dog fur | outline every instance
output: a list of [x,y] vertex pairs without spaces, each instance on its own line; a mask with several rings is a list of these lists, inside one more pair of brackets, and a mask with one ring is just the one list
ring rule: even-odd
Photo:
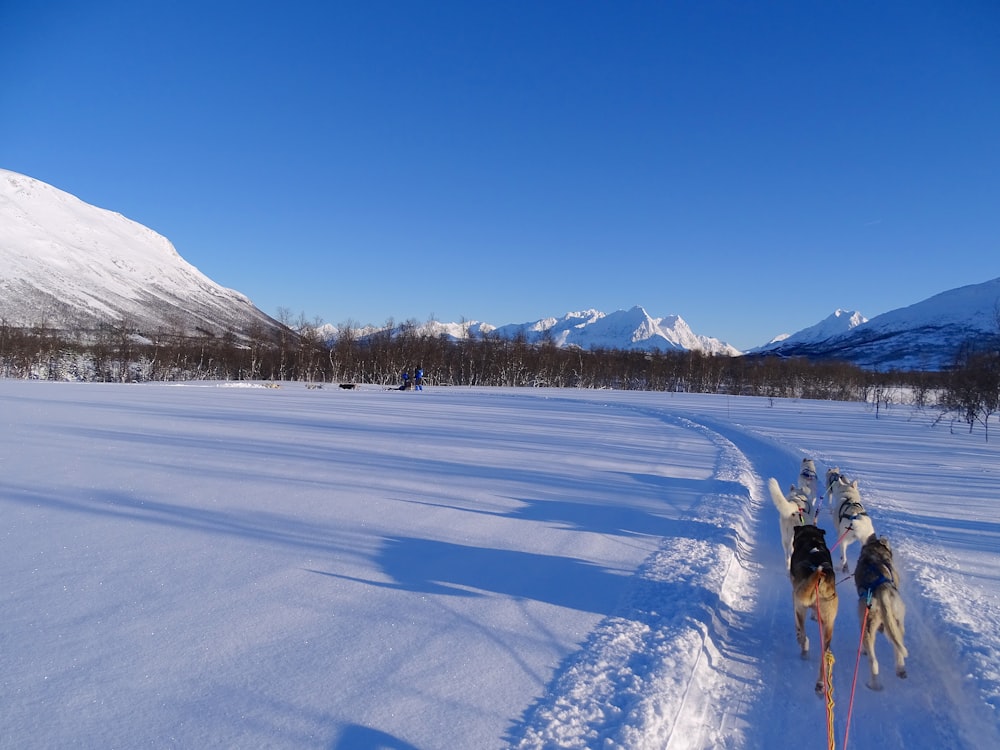
[[801,465],[797,485],[801,489],[806,492],[814,508],[819,497],[818,488],[818,476],[814,459],[802,458]]
[[813,507],[807,492],[792,485],[787,496],[783,493],[777,480],[773,477],[768,479],[768,488],[773,502],[779,513],[782,542],[785,554],[785,563],[786,567],[790,565],[793,546],[794,528],[799,525],[814,523]]
[[812,525],[801,525],[794,528],[793,549],[789,573],[792,584],[796,635],[803,660],[809,655],[809,640],[805,630],[807,611],[811,609],[817,613],[821,637],[819,673],[815,687],[817,692],[823,692],[825,654],[830,648],[838,606],[836,578],[831,555],[826,543],[824,530]]
[[882,690],[879,674],[879,666],[875,652],[875,637],[878,632],[883,632],[894,648],[896,675],[901,678],[907,678],[905,663],[908,652],[904,644],[905,628],[905,605],[899,591],[899,577],[894,567],[891,546],[888,539],[872,534],[863,544],[854,575],[855,583],[860,597],[858,607],[859,621],[865,623],[862,635],[862,648],[867,653],[870,665],[870,678],[867,686],[874,690]]
[[875,531],[873,524],[861,501],[857,480],[850,481],[841,473],[839,468],[834,468],[827,471],[826,484],[831,515],[834,521],[841,552],[841,567],[844,572],[848,572],[847,546],[854,541],[863,544]]

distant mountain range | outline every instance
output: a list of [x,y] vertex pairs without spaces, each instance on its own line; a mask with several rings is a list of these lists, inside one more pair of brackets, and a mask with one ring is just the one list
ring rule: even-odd
[[467,336],[488,334],[511,339],[522,337],[530,344],[550,342],[560,347],[573,346],[583,349],[621,349],[647,351],[677,351],[698,350],[713,354],[740,355],[739,350],[717,339],[695,334],[681,317],[675,315],[662,318],[653,318],[639,305],[627,310],[606,313],[595,310],[570,312],[559,318],[546,318],[534,322],[496,326],[479,322],[464,324],[430,322],[419,326],[421,332],[433,335],[445,335],[459,340]]
[[[95,329],[103,324],[128,324],[143,332],[164,331],[250,334],[288,329],[255,307],[246,296],[215,283],[183,259],[166,238],[114,212],[97,208],[38,180],[0,169],[0,321],[16,326],[44,325],[63,330]],[[468,336],[522,337],[530,343],[550,342],[556,346],[667,352],[693,350],[722,355],[800,356],[812,359],[839,359],[872,369],[940,369],[950,365],[960,344],[1000,334],[1000,278],[944,292],[918,303],[867,320],[858,312],[840,310],[813,326],[743,353],[715,338],[695,334],[680,316],[653,317],[641,306],[609,313],[587,310],[529,322],[496,326],[486,323],[428,323],[417,326],[422,333],[459,339]],[[335,337],[337,329],[325,325],[323,333]]]

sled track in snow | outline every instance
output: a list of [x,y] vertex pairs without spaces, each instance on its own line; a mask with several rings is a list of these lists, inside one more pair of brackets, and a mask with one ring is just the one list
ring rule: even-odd
[[[804,453],[733,425],[695,416],[694,420],[663,410],[622,407],[700,432],[720,449],[715,474],[687,521],[698,527],[690,536],[667,537],[636,573],[631,596],[619,615],[605,619],[576,654],[565,661],[543,697],[507,736],[519,750],[550,748],[624,748],[667,750],[828,748],[826,704],[813,690],[818,653],[802,661],[795,641],[790,592],[775,515],[763,484],[773,475],[783,484],[793,476]],[[891,651],[880,635],[876,645],[887,688],[877,694],[864,687],[868,660],[861,661],[848,745],[853,750],[932,748],[976,749],[1000,745],[995,725],[970,693],[950,648],[921,617],[927,610],[905,590],[909,608],[907,643],[911,653],[911,679],[899,681],[892,673]],[[843,748],[859,632],[853,581],[841,581],[838,587],[841,603],[834,636],[834,744]],[[929,679],[941,685],[938,693],[915,681]],[[819,642],[815,623],[809,622],[810,640]]]
[[720,448],[714,478],[705,481],[706,491],[679,528],[690,525],[691,534],[667,537],[636,573],[629,596],[620,613],[605,619],[588,639],[583,648],[564,663],[543,698],[529,712],[525,722],[510,733],[511,746],[519,748],[704,748],[741,747],[739,740],[746,726],[747,695],[754,693],[754,665],[742,655],[749,647],[739,645],[755,597],[750,594],[756,574],[749,560],[753,544],[752,525],[760,502],[749,495],[746,487],[755,482],[751,466],[731,442],[699,424],[658,411],[642,410],[646,415],[700,432]]

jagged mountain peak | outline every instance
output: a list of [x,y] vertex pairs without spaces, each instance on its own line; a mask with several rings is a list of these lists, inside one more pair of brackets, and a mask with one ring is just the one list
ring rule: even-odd
[[860,312],[846,310],[838,308],[835,312],[815,325],[803,329],[793,334],[783,334],[773,339],[766,344],[750,351],[755,352],[767,351],[790,345],[822,342],[841,335],[868,321]]

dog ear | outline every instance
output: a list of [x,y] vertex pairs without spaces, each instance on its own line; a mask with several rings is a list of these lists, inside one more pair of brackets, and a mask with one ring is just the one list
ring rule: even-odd
[[886,550],[890,552],[892,551],[890,542],[887,536],[882,536],[879,541],[884,546]]
[[866,539],[865,544],[873,543],[877,541],[878,539],[876,534],[874,533],[873,533]]
[[856,479],[851,482],[851,486],[856,489],[858,488],[858,480]]

